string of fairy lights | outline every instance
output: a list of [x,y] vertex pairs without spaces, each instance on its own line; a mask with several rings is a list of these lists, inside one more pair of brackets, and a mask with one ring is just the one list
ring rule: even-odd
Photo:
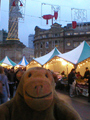
[[[58,62],[62,62],[60,63],[64,66],[67,66],[74,67],[74,64],[71,63],[63,59],[63,58],[56,57],[54,58],[53,58],[49,61],[43,65],[44,69],[45,68],[50,65],[52,64],[52,65]],[[79,67],[79,69],[83,67],[85,67],[85,64],[87,66],[90,62],[90,58],[87,58],[87,59],[79,63],[78,63],[76,68],[78,69]],[[40,65],[39,63],[34,60],[30,62],[27,66],[28,67],[34,65],[42,66]]]

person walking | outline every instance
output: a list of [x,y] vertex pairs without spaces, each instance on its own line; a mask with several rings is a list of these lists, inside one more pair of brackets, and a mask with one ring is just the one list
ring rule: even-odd
[[84,74],[84,78],[88,79],[90,73],[88,67],[86,67],[86,70]]
[[12,67],[9,71],[8,75],[9,85],[10,95],[10,99],[13,98],[14,90],[15,83],[14,80],[15,75],[14,71],[14,67]]
[[6,75],[4,74],[4,70],[2,66],[0,66],[0,80],[2,84],[2,94],[0,96],[0,104],[2,104],[6,102],[7,102],[7,100],[10,96],[9,87],[8,83],[8,79]]
[[74,92],[75,94],[75,87],[76,83],[75,79],[76,79],[75,73],[75,69],[72,69],[68,76],[68,83],[70,87],[69,93],[70,97],[74,97],[75,96]]
[[90,77],[89,75],[88,84],[88,102],[90,102]]

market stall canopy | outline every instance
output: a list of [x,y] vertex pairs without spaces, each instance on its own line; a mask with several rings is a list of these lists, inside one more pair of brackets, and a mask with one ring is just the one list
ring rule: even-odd
[[24,55],[22,59],[18,64],[18,65],[27,66],[28,62],[25,57]]
[[3,63],[11,66],[15,66],[17,64],[11,60],[7,55],[3,60],[0,61],[1,66]]
[[40,64],[43,65],[46,63],[55,56],[62,54],[60,53],[62,52],[58,52],[60,51],[55,47],[52,51],[45,55],[37,58],[33,58],[33,60],[34,60]]
[[83,41],[79,46],[72,50],[63,54],[57,56],[64,59],[74,64],[77,64],[90,57],[90,46],[85,42],[87,41]]

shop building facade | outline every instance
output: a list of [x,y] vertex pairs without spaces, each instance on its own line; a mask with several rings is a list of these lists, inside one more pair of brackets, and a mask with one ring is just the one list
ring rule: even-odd
[[42,29],[37,26],[35,27],[35,31],[34,46],[34,57],[39,57],[44,55],[51,51],[53,48],[57,47],[58,50],[62,53],[68,52],[69,51],[77,47],[81,42],[86,41],[89,45],[90,43],[90,22],[87,22],[83,24],[77,24],[77,26],[74,30],[72,27],[72,24],[67,24],[67,26],[62,27],[60,24],[54,23],[51,27],[50,29]]

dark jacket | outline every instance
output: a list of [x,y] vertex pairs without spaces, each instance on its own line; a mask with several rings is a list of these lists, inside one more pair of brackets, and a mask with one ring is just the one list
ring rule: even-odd
[[68,76],[68,84],[72,84],[72,81],[73,83],[76,78],[75,73],[71,72],[70,72]]
[[85,78],[87,78],[87,80],[90,74],[89,70],[85,72],[84,77]]

